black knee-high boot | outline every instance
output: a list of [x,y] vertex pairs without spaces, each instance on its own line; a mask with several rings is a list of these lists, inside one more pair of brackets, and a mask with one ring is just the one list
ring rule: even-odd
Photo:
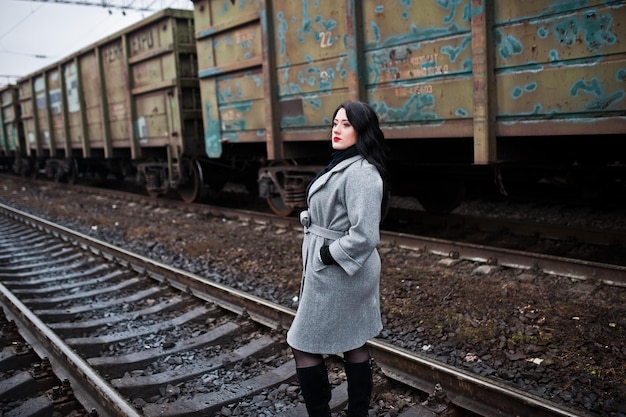
[[329,403],[331,396],[331,391],[326,366],[324,362],[314,366],[301,368],[296,368],[297,375],[300,385],[302,394],[304,398],[309,417],[331,417]]
[[347,417],[367,417],[373,385],[373,374],[371,360],[358,363],[344,362],[345,370],[348,383],[348,408]]

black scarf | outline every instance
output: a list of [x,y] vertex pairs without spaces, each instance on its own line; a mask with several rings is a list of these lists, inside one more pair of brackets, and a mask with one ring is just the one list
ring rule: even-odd
[[310,188],[315,181],[320,177],[332,169],[338,164],[342,161],[354,156],[358,155],[358,151],[355,144],[341,151],[336,151],[332,153],[332,158],[329,164],[321,171],[317,174],[307,187],[306,193],[307,198],[309,193]]

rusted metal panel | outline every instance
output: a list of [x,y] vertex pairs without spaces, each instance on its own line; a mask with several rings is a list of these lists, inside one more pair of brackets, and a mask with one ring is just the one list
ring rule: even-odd
[[58,68],[54,68],[44,72],[45,82],[45,95],[47,96],[45,106],[48,118],[50,147],[52,155],[56,155],[57,150],[64,150],[64,140],[65,132],[63,131],[62,112],[62,100],[61,81],[58,72]]
[[[86,149],[95,150],[107,157],[128,152],[133,159],[141,158],[144,153],[141,149],[159,147],[173,146],[178,154],[190,149],[196,149],[201,137],[191,132],[183,132],[183,117],[200,119],[199,113],[184,112],[178,101],[182,98],[185,103],[196,103],[199,107],[199,101],[181,96],[185,94],[195,95],[198,88],[195,61],[195,51],[193,43],[194,26],[191,12],[180,10],[165,10],[96,44],[90,52],[79,56],[81,80],[85,105],[85,120],[88,139]],[[185,90],[181,86],[183,77],[189,85]]]
[[187,52],[192,54],[194,41],[193,36],[193,22],[189,19],[170,18],[156,21],[128,34],[129,61],[131,65],[132,85],[134,89],[155,89],[155,86],[168,82],[172,83],[179,75],[183,77],[195,77],[189,63],[178,68],[179,61],[173,52],[179,52],[181,44],[192,46]]
[[462,119],[471,117],[473,110],[472,94],[473,90],[472,80],[467,78],[456,78],[449,80],[431,80],[431,82],[404,86],[400,86],[389,84],[370,90],[369,95],[370,102],[375,103],[381,121],[389,127],[390,125],[412,123],[444,126],[447,120]]
[[510,1],[500,0],[494,3],[495,14],[500,22],[505,21],[511,23],[538,17],[544,18],[552,15],[578,11],[583,8],[594,7],[608,3],[613,3],[619,6],[620,2],[601,0],[569,1],[526,0]]
[[63,78],[63,87],[65,99],[64,104],[64,109],[67,137],[71,149],[82,150],[84,145],[83,138],[82,110],[80,105],[79,88],[79,80],[77,70],[76,61],[72,60],[62,66]]
[[273,1],[276,32],[275,47],[278,68],[293,66],[334,58],[346,52],[346,46],[343,40],[346,30],[345,1],[326,2],[308,1]]
[[226,27],[232,27],[234,22],[240,22],[247,19],[241,16],[258,16],[258,12],[264,8],[264,0],[226,1],[204,0],[192,0],[194,3],[194,15],[196,34],[196,38],[203,38],[213,34],[222,24]]
[[624,82],[619,73],[626,73],[626,61],[614,61],[612,62],[600,62],[594,65],[594,72],[585,66],[573,66],[567,69],[555,67],[544,68],[540,71],[525,71],[506,73],[499,77],[497,86],[499,106],[498,110],[502,120],[529,119],[553,119],[558,118],[575,122],[580,118],[592,118],[600,113],[619,112],[623,114],[626,109],[626,98],[624,94]]
[[255,67],[247,71],[228,74],[216,78],[216,94],[213,98],[218,111],[217,121],[220,120],[219,133],[212,132],[213,137],[218,134],[220,141],[238,142],[245,141],[265,141],[264,129],[266,124],[265,111],[267,104],[264,93],[264,82],[261,68]]
[[126,39],[128,46],[128,61],[132,93],[130,105],[133,119],[133,144],[138,143],[142,150],[137,152],[145,153],[144,148],[169,148],[175,157],[184,154],[192,156],[201,155],[203,144],[200,107],[197,60],[195,45],[195,28],[192,11],[170,10],[162,15],[129,32]]
[[430,2],[385,2],[366,0],[363,7],[364,19],[364,42],[369,50],[377,48],[395,46],[402,44],[411,44],[435,38],[448,37],[470,31],[470,5],[468,1]]
[[55,155],[54,143],[51,139],[50,125],[48,105],[49,99],[46,84],[45,73],[37,75],[33,78],[33,91],[35,103],[35,113],[34,113],[37,141],[39,145],[38,156],[51,155]]
[[[367,54],[368,88],[376,94],[376,89],[387,89],[386,95],[372,99],[382,109],[396,110],[397,117],[392,114],[385,115],[385,123],[404,122],[444,122],[451,119],[460,119],[471,117],[473,110],[470,72],[472,68],[471,39],[469,33],[449,38],[423,41],[418,43],[379,49]],[[447,83],[454,83],[449,89],[457,88],[461,84],[468,84],[470,89],[466,87],[454,93],[455,100],[442,103],[439,98],[446,97]],[[419,100],[428,104],[422,111],[414,112],[401,111],[411,107],[410,102],[418,99],[414,96],[421,96]],[[404,97],[405,104],[395,104],[391,106],[385,100],[397,101],[394,97]],[[454,53],[445,53],[441,51],[454,51]]]
[[[358,73],[346,50],[346,38],[347,26],[352,20],[346,18],[345,12],[357,10],[353,0],[336,2],[290,1],[225,2],[204,0],[194,2],[199,69],[201,84],[207,153],[214,158],[221,155],[221,142],[266,142],[268,157],[273,158],[288,157],[280,142],[290,134],[290,129],[318,131],[315,140],[324,140],[330,122],[329,118],[339,101],[348,99],[358,77]],[[356,27],[351,26],[352,40],[356,39]],[[351,88],[349,73],[353,79]]]
[[97,56],[97,50],[93,50],[78,57],[79,75],[80,73],[79,82],[81,86],[79,93],[84,104],[82,111],[82,116],[86,124],[85,138],[83,139],[84,147],[84,156],[92,156],[91,149],[104,149],[105,135],[103,116],[103,108],[106,98],[103,99],[100,87],[100,74]]
[[349,87],[347,74],[349,70],[348,60],[346,56],[341,56],[319,62],[313,62],[303,65],[296,65],[278,69],[277,72],[277,77],[279,81],[279,95],[286,98],[293,96],[303,96],[318,93],[331,93],[335,90],[347,90]]
[[[242,26],[238,26],[232,29],[217,34],[212,37],[212,49],[215,56],[215,62],[214,64],[216,72],[227,72],[232,69],[239,69],[245,66],[243,62],[248,61],[249,65],[259,65],[262,55],[261,29],[257,21],[250,24]],[[201,66],[203,62],[201,55],[200,60]]]
[[[326,141],[331,112],[344,100],[359,99],[369,102],[379,114],[387,139],[464,138],[474,141],[473,154],[466,157],[479,165],[497,162],[496,136],[576,134],[625,133],[626,95],[625,91],[626,51],[623,46],[626,35],[626,0],[574,2],[532,0],[512,1],[461,0],[452,2],[382,2],[373,0],[324,2],[305,0],[232,1],[194,0],[206,144],[211,156],[220,156],[220,141],[243,142],[265,140],[269,159],[292,156],[297,142]],[[277,131],[269,135],[262,125],[265,112],[265,125]],[[259,62],[259,51],[265,50],[263,62]]]
[[339,104],[350,99],[347,89],[344,91],[334,92],[332,95],[328,94],[315,94],[311,97],[307,96],[300,96],[285,98],[280,104],[282,111],[280,115],[283,134],[288,135],[292,130],[309,129],[316,129],[316,134],[314,137],[318,140],[326,139],[332,120],[332,114]]
[[[350,80],[356,77],[356,65],[347,52],[347,34],[350,29],[352,45],[355,41],[354,12],[353,1],[318,2],[312,1],[273,1],[274,13],[275,40],[273,45],[277,69],[277,84],[280,114],[278,116],[283,137],[289,136],[292,130],[314,130],[319,133],[313,137],[318,140],[325,139],[333,112],[339,103],[349,98]],[[359,92],[353,91],[352,95],[356,96]]]
[[21,115],[25,138],[25,154],[30,156],[33,151],[37,152],[39,148],[37,137],[37,129],[35,123],[35,110],[33,92],[32,78],[18,80],[17,86],[18,85]]
[[156,21],[128,34],[129,61],[134,98],[134,117],[135,135],[141,146],[164,146],[169,145],[171,132],[180,132],[180,120],[172,115],[171,103],[174,99],[172,90],[167,91],[168,87],[173,87],[176,79],[176,61],[172,52],[172,46],[174,42],[174,30],[172,21]]
[[0,156],[12,156],[19,155],[24,146],[24,141],[18,97],[18,88],[14,85],[6,85],[0,92]]
[[255,69],[241,73],[236,73],[231,76],[222,77],[217,80],[217,84],[220,108],[220,118],[224,135],[228,138],[229,132],[263,129],[265,126],[265,115],[257,110],[264,107],[263,81],[260,67]]
[[85,158],[91,157],[91,149],[89,143],[88,122],[85,96],[84,89],[83,75],[81,71],[80,62],[78,57],[74,57],[65,74],[68,105],[68,120],[69,128],[72,133],[72,141],[77,143],[72,147],[79,147],[82,151],[81,156]]
[[539,65],[558,66],[570,60],[598,58],[603,56],[607,59],[616,54],[624,54],[625,48],[619,40],[625,38],[626,26],[620,22],[626,22],[626,6],[619,8],[614,8],[609,6],[583,9],[573,12],[545,17],[535,16],[529,19],[511,23],[500,20],[495,31],[499,43],[496,56],[498,68],[505,68],[528,65]]
[[50,146],[57,152],[61,152],[63,155],[67,155],[70,149],[67,132],[65,128],[64,111],[64,101],[63,97],[64,93],[59,68],[57,67],[47,72],[48,104],[48,109],[51,127],[51,140],[54,141],[54,146]]
[[12,86],[7,86],[0,91],[0,156],[9,155],[10,151],[9,140],[9,136],[7,130],[5,126],[5,120],[12,117],[8,110],[5,110],[6,104],[12,101],[10,96],[13,95],[13,91]]
[[154,92],[143,94],[136,99],[135,103],[137,115],[136,125],[137,127],[137,133],[140,144],[145,145],[149,143],[152,146],[164,146],[169,144],[169,134],[170,122],[168,119],[170,115],[169,112],[171,96],[161,90]]
[[270,107],[266,101],[263,67],[263,39],[260,19],[264,9],[263,1],[241,2],[213,2],[206,0],[195,2],[194,10],[197,28],[196,33],[196,40],[205,133],[205,149],[208,156],[217,157],[221,156],[223,142],[266,142],[266,108]]
[[[403,135],[402,130],[411,129],[410,123],[431,125],[436,124],[444,128],[446,121],[471,118],[473,113],[472,81],[471,18],[469,1],[457,2],[398,3],[386,4],[365,1],[363,21],[371,23],[364,25],[364,40],[366,49],[367,99],[378,111],[389,138],[393,138],[395,134]],[[391,129],[399,123],[403,128]]]
[[[592,2],[583,6],[564,5],[559,2],[554,2],[545,7],[534,1],[530,10],[517,10],[508,2],[501,1],[496,8],[496,61],[499,72],[497,87],[498,100],[497,117],[505,125],[498,132],[514,135],[543,134],[585,134],[626,133],[626,127],[616,130],[616,123],[622,122],[626,111],[626,89],[624,83],[626,76],[626,50],[623,45],[626,38],[626,1]],[[622,117],[611,123],[607,123],[607,118]],[[535,124],[535,130],[526,129],[529,123]],[[545,129],[536,129],[539,122]]]
[[119,146],[129,148],[129,142],[128,140],[131,136],[128,126],[130,125],[130,103],[128,99],[128,93],[130,95],[129,76],[125,62],[126,58],[122,43],[122,38],[118,37],[100,48],[100,53],[102,69],[102,74],[105,88],[104,93],[107,98],[107,110],[108,118],[106,122],[110,130],[111,140],[111,146],[115,147]]

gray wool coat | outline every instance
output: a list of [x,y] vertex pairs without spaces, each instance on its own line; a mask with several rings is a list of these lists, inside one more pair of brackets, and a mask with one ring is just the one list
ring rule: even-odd
[[[287,341],[290,346],[304,352],[326,354],[336,354],[360,347],[368,340],[378,335],[382,329],[380,310],[379,284],[381,267],[380,257],[376,248],[380,237],[379,230],[381,201],[383,193],[383,182],[376,168],[360,156],[354,156],[341,162],[331,170],[317,179],[310,188],[308,199],[308,214],[312,224],[341,233],[341,238],[331,239],[316,234],[306,227],[302,248],[303,274],[299,304],[295,318],[287,334]],[[321,246],[329,245],[331,255],[338,265],[324,265],[318,256]]]

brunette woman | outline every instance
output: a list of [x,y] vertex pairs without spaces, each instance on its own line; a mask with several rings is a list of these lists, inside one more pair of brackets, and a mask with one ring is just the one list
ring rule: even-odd
[[302,394],[310,417],[329,417],[331,392],[323,355],[343,353],[349,398],[347,415],[353,417],[367,416],[372,389],[372,373],[371,358],[366,342],[379,334],[382,329],[379,295],[379,284],[381,264],[377,248],[379,240],[379,226],[387,201],[384,135],[380,129],[378,117],[372,107],[362,102],[350,101],[340,105],[334,112],[331,133],[333,153],[331,162],[309,185],[307,192],[308,209],[300,215],[305,233],[302,247],[303,273],[299,303],[296,316],[288,332],[287,340],[293,351]]

